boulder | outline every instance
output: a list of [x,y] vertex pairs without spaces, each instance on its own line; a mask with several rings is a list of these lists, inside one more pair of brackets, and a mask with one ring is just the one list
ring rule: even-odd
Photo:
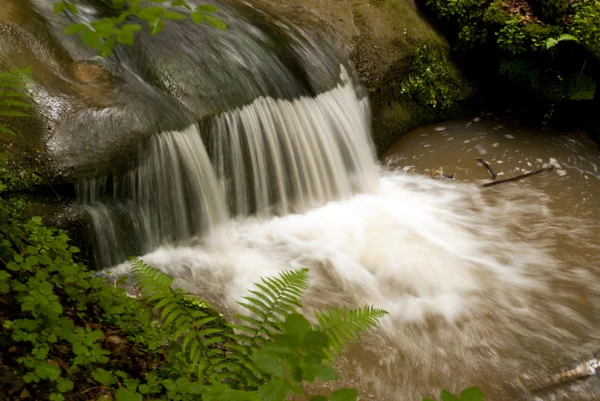
[[[325,30],[345,49],[355,66],[362,84],[367,91],[371,102],[373,117],[373,138],[378,154],[382,154],[401,136],[419,125],[452,117],[460,111],[464,101],[469,98],[473,91],[457,67],[449,58],[450,49],[448,43],[419,10],[415,0],[257,0],[262,4],[267,4],[282,13],[288,13],[293,21],[304,26],[309,19],[313,26]],[[422,59],[420,64],[414,60],[420,53]],[[434,73],[427,73],[426,68],[435,69]]]

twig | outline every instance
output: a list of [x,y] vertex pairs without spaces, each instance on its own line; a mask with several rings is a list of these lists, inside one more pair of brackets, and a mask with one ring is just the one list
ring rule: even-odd
[[527,173],[523,174],[513,177],[497,181],[494,181],[478,185],[482,188],[490,187],[493,186],[509,182],[517,181],[522,179],[536,175],[553,169],[553,167],[549,167],[545,168],[540,168]]
[[492,180],[496,180],[497,177],[495,173],[489,164],[484,160],[480,158],[476,158],[475,160],[477,160],[479,164],[483,165],[486,168],[490,175],[492,179]]

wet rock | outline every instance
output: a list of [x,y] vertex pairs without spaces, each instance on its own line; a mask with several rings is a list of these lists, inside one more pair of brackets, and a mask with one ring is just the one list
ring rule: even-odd
[[[356,68],[362,84],[367,91],[372,105],[374,142],[379,154],[383,153],[401,136],[420,125],[451,117],[458,112],[463,100],[471,95],[471,90],[455,65],[446,58],[442,62],[461,87],[456,92],[456,107],[435,108],[426,106],[402,92],[402,88],[409,79],[412,73],[411,63],[416,50],[426,42],[433,51],[449,55],[449,46],[431,24],[419,11],[414,0],[265,0],[258,3],[267,3],[281,12],[291,13],[299,23],[305,25],[310,21],[317,29],[325,30],[345,48]],[[449,84],[443,78],[436,84],[442,87]]]

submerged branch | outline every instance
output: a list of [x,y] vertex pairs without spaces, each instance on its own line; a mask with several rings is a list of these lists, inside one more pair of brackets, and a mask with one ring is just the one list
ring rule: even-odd
[[489,164],[484,160],[480,158],[476,158],[477,162],[485,167],[489,173],[492,179],[492,180],[496,180],[497,176]]
[[509,182],[517,181],[522,179],[536,175],[553,169],[553,167],[542,167],[544,168],[539,168],[530,172],[526,173],[513,177],[501,180],[495,181],[490,182],[479,185],[481,188],[485,188]]

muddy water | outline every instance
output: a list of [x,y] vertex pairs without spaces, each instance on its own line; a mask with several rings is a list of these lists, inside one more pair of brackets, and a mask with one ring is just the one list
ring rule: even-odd
[[[403,138],[384,158],[372,190],[301,213],[274,217],[237,217],[218,226],[214,231],[183,246],[158,248],[142,259],[176,278],[176,283],[204,297],[227,314],[236,310],[236,303],[260,277],[275,275],[283,270],[309,267],[311,288],[303,299],[309,316],[312,308],[333,305],[356,307],[374,305],[390,312],[376,331],[348,349],[338,364],[343,379],[332,386],[352,386],[360,389],[361,400],[386,401],[419,401],[424,397],[435,397],[442,387],[454,391],[476,384],[485,392],[487,401],[599,401],[600,381],[596,378],[532,395],[526,385],[590,356],[600,348],[600,273],[599,222],[600,156],[595,145],[582,134],[555,135],[545,132],[536,132],[492,119],[458,121],[420,129]],[[474,159],[485,158],[501,179],[546,165],[554,170],[512,183],[481,189],[477,184],[489,181],[488,173]],[[454,175],[453,180],[430,178],[425,175]],[[115,267],[115,273],[127,273],[127,265]]]
[[[483,388],[487,400],[600,400],[600,379],[593,378],[533,394],[523,389],[549,372],[558,372],[590,357],[591,353],[599,350],[600,300],[598,296],[600,273],[600,153],[597,146],[584,133],[556,134],[526,128],[515,122],[501,121],[491,115],[473,119],[454,121],[418,129],[398,141],[381,159],[387,171],[402,171],[409,175],[428,176],[433,180],[450,185],[477,185],[491,181],[490,173],[476,159],[484,159],[501,180],[543,167],[554,167],[552,171],[524,179],[479,190],[485,203],[504,212],[502,225],[514,219],[519,220],[506,224],[506,238],[518,242],[525,242],[542,251],[544,259],[533,261],[525,275],[541,286],[526,290],[529,294],[518,308],[501,310],[484,294],[479,306],[487,310],[451,323],[438,319],[400,327],[394,339],[375,341],[376,347],[389,346],[391,351],[367,368],[361,369],[364,375],[370,377],[372,392],[388,395],[378,399],[418,399],[417,394],[430,395],[432,384],[454,389],[473,384]],[[507,287],[488,293],[489,297],[510,296],[511,289]],[[482,220],[481,225],[496,223]]]

